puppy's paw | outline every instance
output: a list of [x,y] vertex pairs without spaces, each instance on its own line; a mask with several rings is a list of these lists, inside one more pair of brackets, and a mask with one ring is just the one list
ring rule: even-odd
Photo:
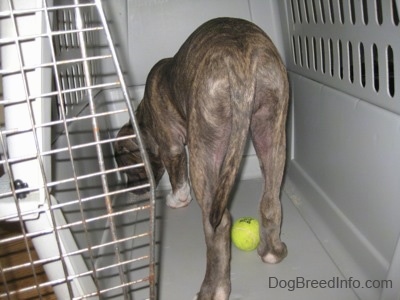
[[193,299],[193,300],[204,299],[223,300],[229,300],[230,288],[228,290],[225,288],[221,287],[217,287],[217,288],[214,294],[209,294],[200,296],[201,292],[198,293]]
[[285,244],[286,243],[281,243],[281,246],[276,248],[275,251],[270,251],[263,255],[261,251],[259,251],[259,255],[260,255],[263,262],[271,264],[275,264],[281,262],[287,255],[287,248]]
[[192,199],[190,192],[190,187],[188,183],[186,182],[181,188],[176,191],[176,193],[171,193],[167,195],[167,205],[172,208],[178,208],[187,206],[191,201]]

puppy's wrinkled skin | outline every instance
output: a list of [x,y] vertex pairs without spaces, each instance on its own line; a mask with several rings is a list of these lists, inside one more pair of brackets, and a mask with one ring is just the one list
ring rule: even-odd
[[[285,126],[288,102],[288,82],[285,68],[275,47],[267,35],[257,26],[244,20],[229,18],[219,18],[208,21],[197,29],[186,41],[174,57],[161,60],[152,68],[147,80],[145,94],[136,114],[152,164],[157,183],[166,168],[170,177],[172,191],[167,200],[169,206],[182,207],[190,203],[189,185],[185,144],[188,148],[190,177],[195,196],[201,208],[207,251],[207,261],[206,274],[196,299],[228,299],[230,292],[230,239],[231,217],[227,207],[233,185],[238,172],[247,136],[249,132],[257,154],[265,183],[260,205],[260,244],[257,251],[265,263],[278,263],[287,255],[287,248],[280,238],[281,216],[280,189],[285,161]],[[137,147],[131,140],[115,144],[118,165],[128,165],[139,161]],[[128,172],[128,183],[144,179],[146,174]],[[129,123],[121,129],[120,136],[126,135]]]

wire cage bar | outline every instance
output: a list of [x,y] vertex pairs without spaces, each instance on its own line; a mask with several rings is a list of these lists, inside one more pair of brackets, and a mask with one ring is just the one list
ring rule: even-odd
[[[1,0],[0,5],[0,76],[3,88],[0,104],[4,111],[5,121],[0,130],[0,282],[0,299],[16,299],[32,297],[43,299],[94,299],[98,298],[155,299],[155,210],[154,181],[149,163],[134,116],[134,112],[100,0],[31,0]],[[130,118],[135,133],[124,138],[136,139],[141,148],[142,162],[125,168],[144,168],[148,175],[149,181],[127,188],[123,177],[113,158],[113,146],[118,130]],[[146,188],[145,197],[136,198],[130,192]]]

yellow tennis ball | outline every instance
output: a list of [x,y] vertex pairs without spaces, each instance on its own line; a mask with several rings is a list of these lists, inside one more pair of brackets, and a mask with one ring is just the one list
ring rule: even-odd
[[236,247],[242,250],[247,251],[251,251],[257,248],[260,240],[259,235],[259,224],[257,220],[251,217],[242,217],[235,221],[232,227],[231,233],[231,237],[233,242]]

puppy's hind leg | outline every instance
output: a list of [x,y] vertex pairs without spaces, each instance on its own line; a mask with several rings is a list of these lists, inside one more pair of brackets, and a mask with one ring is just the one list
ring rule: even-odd
[[[190,163],[190,172],[193,189],[197,200],[202,210],[202,218],[207,250],[207,260],[206,273],[198,296],[198,300],[228,300],[231,288],[230,271],[231,243],[230,239],[231,217],[227,207],[231,192],[240,167],[240,163],[243,152],[249,125],[249,118],[245,113],[241,115],[236,114],[234,120],[227,118],[213,132],[215,138],[202,137],[200,133],[189,141]],[[202,135],[210,135],[210,130]]]
[[[200,291],[195,299],[202,300],[228,300],[231,286],[230,279],[230,235],[231,219],[229,211],[225,208],[222,215],[222,218],[216,228],[211,224],[210,217],[213,204],[214,201],[219,201],[216,196],[218,177],[218,167],[213,159],[210,159],[210,155],[201,155],[197,147],[196,151],[190,154],[190,157],[195,157],[195,159],[190,158],[190,170],[192,186],[197,200],[202,210],[202,218],[207,250],[207,258],[206,273]],[[202,147],[207,147],[210,145],[205,145]]]
[[264,188],[260,205],[260,243],[258,247],[258,253],[264,262],[269,263],[279,263],[287,254],[287,249],[285,244],[281,241],[280,236],[282,214],[281,211],[280,192],[285,163],[286,153],[286,149],[285,126],[287,105],[284,99],[280,99],[276,94],[271,93],[268,98],[268,103],[261,104],[259,108],[254,112],[251,122],[251,133],[253,144],[257,154],[264,179]]
[[[194,133],[197,130],[196,134],[189,134],[189,143],[190,177],[195,197],[202,211],[202,217],[207,253],[207,259],[206,272],[199,292],[197,296],[197,300],[228,300],[231,288],[230,275],[230,237],[231,219],[229,211],[227,209],[227,201],[225,201],[229,194],[231,186],[221,186],[221,179],[225,178],[225,183],[230,182],[235,176],[237,172],[236,168],[232,168],[230,172],[224,171],[224,177],[221,173],[226,155],[229,142],[230,128],[230,122],[223,121],[215,127],[208,126],[205,117],[194,126],[192,121],[192,127],[190,133]],[[206,127],[213,130],[203,130],[199,131],[199,123]],[[218,218],[213,218],[213,215],[218,215]],[[214,219],[218,219],[217,223]]]

